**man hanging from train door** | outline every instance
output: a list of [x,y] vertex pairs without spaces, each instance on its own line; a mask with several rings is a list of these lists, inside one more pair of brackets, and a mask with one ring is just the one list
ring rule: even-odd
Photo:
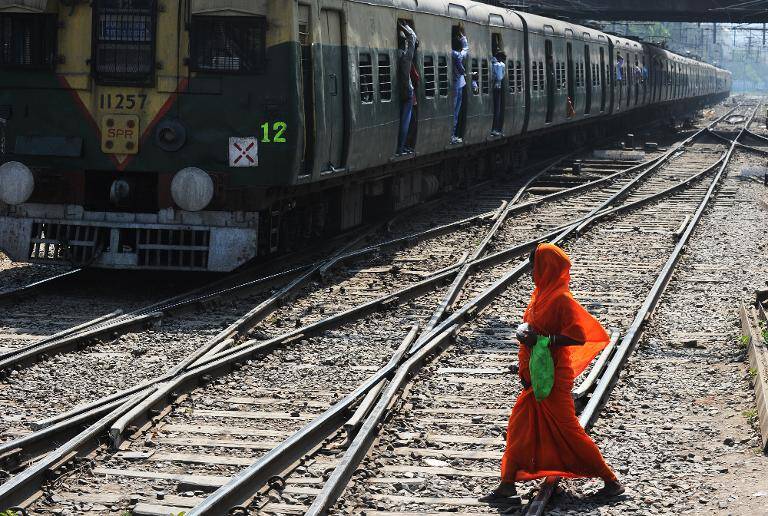
[[491,58],[492,74],[493,80],[492,84],[493,88],[493,104],[494,108],[493,117],[493,125],[491,134],[495,136],[501,136],[503,127],[503,84],[506,73],[506,55],[501,51]]
[[453,41],[452,60],[453,58],[453,82],[454,104],[454,111],[453,128],[451,140],[451,144],[462,143],[462,139],[459,134],[459,124],[465,87],[467,86],[465,62],[470,50],[467,39],[462,26],[459,26]]
[[399,26],[400,30],[399,32],[400,48],[398,52],[398,86],[400,94],[401,104],[401,112],[397,151],[398,155],[406,154],[406,141],[410,126],[413,113],[413,109],[415,94],[415,90],[411,78],[411,73],[418,37],[414,30],[404,21],[400,19]]

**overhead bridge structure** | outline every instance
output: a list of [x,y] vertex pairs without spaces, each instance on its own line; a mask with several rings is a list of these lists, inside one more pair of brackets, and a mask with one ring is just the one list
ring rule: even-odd
[[498,4],[552,17],[566,17],[572,19],[586,20],[669,21],[737,23],[757,23],[768,22],[768,0],[646,0],[642,1],[632,0],[540,0],[536,1],[504,0],[495,0]]

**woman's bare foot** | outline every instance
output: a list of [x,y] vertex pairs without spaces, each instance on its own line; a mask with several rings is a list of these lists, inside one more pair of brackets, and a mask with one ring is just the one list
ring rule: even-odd
[[516,497],[517,495],[516,488],[514,483],[504,483],[502,482],[494,489],[488,494],[484,496],[479,498],[478,501],[483,502],[491,502],[500,499]]
[[625,487],[617,480],[605,480],[605,485],[596,494],[597,497],[604,498],[614,498],[621,495],[625,493]]

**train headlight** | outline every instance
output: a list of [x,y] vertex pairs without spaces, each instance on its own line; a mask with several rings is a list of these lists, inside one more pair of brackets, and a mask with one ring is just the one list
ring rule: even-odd
[[14,161],[10,161],[0,166],[0,201],[10,205],[17,205],[26,202],[32,194],[35,186],[34,177],[30,169],[22,163]]
[[214,194],[214,186],[212,178],[203,170],[195,167],[190,167],[180,170],[174,177],[171,184],[171,194],[174,201],[182,210],[194,212],[202,210],[210,204]]

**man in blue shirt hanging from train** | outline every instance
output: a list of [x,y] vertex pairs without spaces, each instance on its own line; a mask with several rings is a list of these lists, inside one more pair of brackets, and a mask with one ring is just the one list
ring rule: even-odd
[[454,105],[454,117],[451,144],[462,143],[462,139],[458,133],[459,122],[462,105],[463,96],[466,85],[466,74],[465,61],[470,50],[466,36],[461,29],[459,29],[458,36],[454,43],[454,47],[452,51],[453,65]]

